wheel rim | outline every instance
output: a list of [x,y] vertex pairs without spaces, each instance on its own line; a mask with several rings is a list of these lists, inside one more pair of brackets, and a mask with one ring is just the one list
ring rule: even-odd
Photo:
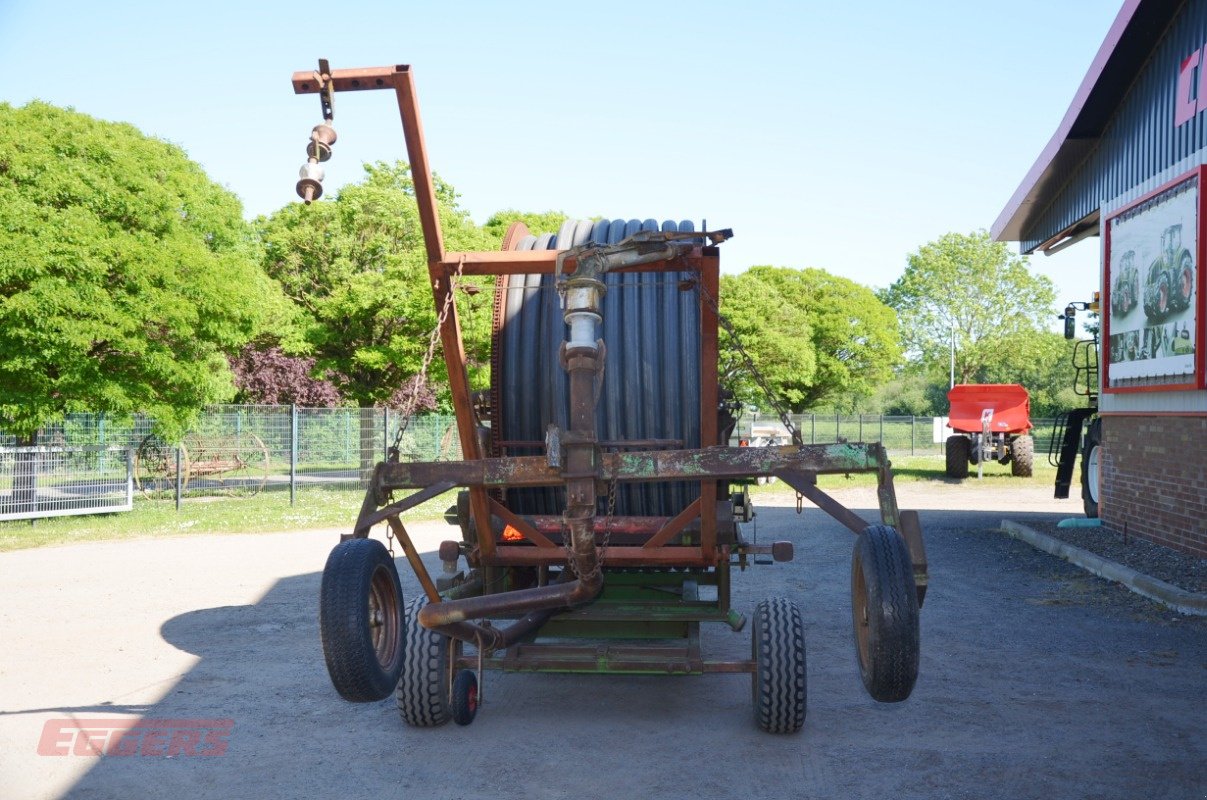
[[377,660],[384,669],[391,669],[397,654],[397,647],[400,630],[399,604],[393,580],[388,569],[384,566],[378,565],[374,571],[370,583],[368,602],[370,636]]
[[1099,487],[1100,461],[1100,447],[1093,444],[1087,457],[1087,481],[1090,498],[1095,504],[1098,503]]
[[476,685],[471,685],[468,690],[467,695],[467,709],[471,714],[476,713],[478,702],[478,693]]
[[1168,304],[1168,289],[1163,283],[1159,288],[1157,308],[1159,312],[1163,313],[1166,311]]
[[853,606],[854,628],[858,657],[861,668],[865,668],[869,662],[870,640],[870,625],[868,609],[866,583],[861,562],[856,558],[855,567],[852,573],[852,600]]

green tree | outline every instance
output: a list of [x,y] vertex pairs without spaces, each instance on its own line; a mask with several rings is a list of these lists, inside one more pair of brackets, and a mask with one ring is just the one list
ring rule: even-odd
[[933,369],[947,364],[954,336],[957,383],[984,382],[995,377],[1006,383],[1051,354],[1043,335],[1053,317],[1055,293],[1051,280],[1030,271],[1027,258],[1013,255],[1004,243],[992,242],[985,231],[966,234],[949,233],[919,248],[909,259],[903,276],[880,294],[880,299],[897,311],[908,356]]
[[[811,337],[812,328],[807,313],[748,272],[737,275],[722,275],[720,281],[720,308],[759,373],[763,375],[776,401],[793,410],[799,409],[813,384],[816,373],[816,356]],[[720,385],[741,402],[767,409],[770,405],[737,347],[722,338],[718,360]]]
[[119,417],[142,411],[151,415],[165,434],[179,433],[203,405],[229,398],[233,386],[224,353],[233,353],[257,332],[275,288],[258,268],[257,246],[234,195],[215,184],[179,148],[144,135],[130,125],[107,122],[37,101],[20,108],[0,103],[0,299],[0,427],[30,443],[42,427],[74,411],[104,412]]
[[[722,278],[722,310],[733,322],[756,365],[791,412],[799,412],[826,404],[849,407],[871,394],[877,386],[891,378],[893,368],[901,358],[894,312],[882,304],[870,289],[819,269],[796,269],[757,265],[741,275]],[[722,373],[738,378],[738,397],[763,403],[753,392],[743,363],[732,352],[722,351]]]
[[511,224],[515,222],[523,222],[532,234],[557,233],[560,227],[568,218],[566,214],[558,211],[547,211],[543,213],[522,212],[510,209],[500,211],[494,214],[482,226],[489,235],[500,243]]
[[[316,373],[330,376],[342,395],[363,407],[398,405],[407,392],[416,390],[415,382],[436,318],[413,182],[408,164],[366,164],[364,181],[343,188],[334,199],[306,206],[295,202],[256,222],[264,243],[264,267],[301,311],[304,334]],[[489,281],[465,279],[457,296],[472,381],[483,386],[489,361],[490,298]],[[453,251],[491,250],[499,246],[498,240],[472,223],[451,186],[436,177],[435,186],[446,249]],[[441,358],[432,362],[432,383],[442,389],[440,403],[447,406],[447,375]]]

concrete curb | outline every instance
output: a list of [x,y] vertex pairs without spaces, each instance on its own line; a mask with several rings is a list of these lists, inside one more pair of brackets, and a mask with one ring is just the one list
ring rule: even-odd
[[1010,520],[1003,520],[1000,527],[1007,535],[1025,542],[1040,550],[1064,559],[1102,578],[1119,583],[1134,592],[1159,603],[1182,614],[1207,617],[1207,593],[1194,593],[1144,574],[1124,565],[1103,558],[1086,550],[1071,545]]

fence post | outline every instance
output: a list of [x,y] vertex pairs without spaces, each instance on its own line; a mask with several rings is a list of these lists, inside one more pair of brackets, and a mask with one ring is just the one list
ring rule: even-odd
[[[884,416],[882,412],[879,416],[879,440],[883,447],[885,442],[884,431]],[[888,448],[884,447],[885,451],[887,452]]]
[[126,505],[133,510],[134,469],[133,471],[133,452],[130,447],[126,447],[123,452],[125,456],[126,478]]
[[299,430],[298,419],[298,410],[295,402],[291,407],[290,468],[290,506],[294,505],[296,501],[296,487],[298,452],[298,434]]
[[864,441],[863,428],[863,415],[861,411],[858,416],[858,434],[857,441],[862,442]]
[[911,457],[915,455],[915,432],[916,416],[911,415],[911,424],[910,429],[911,433],[910,452]]
[[181,508],[182,492],[182,452],[178,445],[175,449],[175,507],[178,512]]
[[816,415],[814,411],[811,415],[811,433],[810,444],[816,444]]
[[389,436],[389,407],[383,408],[383,442],[382,461],[388,460],[390,443]]
[[840,414],[836,410],[835,418],[836,426],[836,430],[835,443],[841,439],[840,424]]

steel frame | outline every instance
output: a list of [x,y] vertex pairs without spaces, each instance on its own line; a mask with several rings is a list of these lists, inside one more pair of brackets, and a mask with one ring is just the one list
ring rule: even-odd
[[[909,546],[920,601],[927,586],[926,558],[916,514],[898,512],[888,459],[881,444],[849,443],[759,448],[731,448],[718,443],[718,321],[713,307],[701,302],[701,448],[692,450],[651,449],[605,453],[593,436],[554,468],[545,457],[487,457],[478,433],[455,302],[439,330],[464,461],[456,462],[378,464],[354,531],[342,538],[367,536],[372,526],[385,520],[400,542],[430,602],[419,615],[421,624],[478,647],[479,655],[459,657],[463,667],[481,663],[498,668],[649,672],[751,671],[753,661],[707,662],[699,655],[698,622],[722,620],[739,629],[743,621],[728,608],[730,563],[746,567],[747,556],[772,552],[741,540],[728,499],[719,500],[719,485],[726,480],[775,475],[857,534],[869,524],[816,487],[816,474],[876,471],[881,521],[897,528]],[[673,566],[695,571],[666,574],[679,584],[680,599],[673,603],[630,603],[623,612],[604,595],[596,612],[583,605],[603,588],[575,586],[586,581],[547,584],[548,567],[567,563],[567,544],[556,520],[519,517],[489,493],[505,487],[565,485],[587,497],[593,515],[595,488],[613,482],[698,480],[701,497],[674,518],[625,518],[615,546],[574,557],[604,559],[608,568]],[[411,67],[399,65],[375,68],[296,72],[291,80],[296,94],[321,93],[327,120],[333,92],[393,89],[398,103],[425,244],[429,276],[437,309],[452,290],[452,276],[576,273],[578,260],[550,251],[445,252]],[[503,601],[438,591],[399,518],[403,512],[454,487],[467,487],[476,541],[467,544],[467,560],[483,571],[482,585],[491,586],[496,571],[522,567],[536,568],[541,576],[537,587],[502,592]],[[568,619],[646,620],[666,616],[685,622],[688,644],[675,653],[638,648],[606,650],[517,644],[549,622],[556,610]],[[710,297],[718,297],[719,257],[715,246],[696,246],[671,258],[627,268],[642,271],[691,271]],[[691,601],[701,570],[718,588],[717,603]],[[495,515],[523,535],[519,542],[500,542],[492,524]],[[476,615],[521,618],[508,632],[474,621]],[[595,363],[588,353],[568,354],[584,375]],[[592,517],[582,523],[590,540],[607,525]],[[408,489],[420,490],[394,503],[393,492]]]

